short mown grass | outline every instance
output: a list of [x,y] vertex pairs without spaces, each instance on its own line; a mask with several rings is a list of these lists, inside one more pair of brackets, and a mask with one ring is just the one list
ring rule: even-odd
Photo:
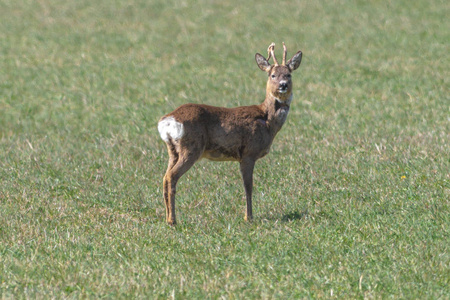
[[[173,298],[177,299],[360,298],[448,299],[450,295],[450,208],[450,188],[449,5],[444,1],[247,1],[122,1],[0,0],[0,298]],[[161,184],[168,156],[156,128],[158,118],[187,101],[228,107],[261,103],[264,98],[266,75],[255,66],[254,53],[265,53],[268,45],[275,41],[277,54],[284,40],[290,55],[302,49],[304,62],[293,75],[295,95],[288,120],[275,140],[270,154],[255,165],[254,222],[244,222],[244,193],[237,163],[200,161],[179,181],[177,199],[178,226],[166,226]]]

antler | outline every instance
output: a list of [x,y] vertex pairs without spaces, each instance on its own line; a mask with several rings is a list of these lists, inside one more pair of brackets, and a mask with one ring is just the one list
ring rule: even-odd
[[[268,48],[268,55],[267,62],[272,56],[275,64],[275,65],[279,65],[274,53],[274,51],[275,43],[271,43]],[[284,48],[282,64],[284,67],[286,64],[287,49],[284,42],[283,43],[283,50]]]
[[276,44],[272,42],[269,46],[267,50],[268,52],[268,56],[267,60],[268,62],[271,57],[272,57],[271,48],[273,49],[275,45]]
[[269,58],[267,59],[268,61],[271,56],[273,57],[273,62],[274,60],[275,65],[278,65],[278,63],[275,56],[274,51],[275,43],[271,43],[268,48],[268,52]]

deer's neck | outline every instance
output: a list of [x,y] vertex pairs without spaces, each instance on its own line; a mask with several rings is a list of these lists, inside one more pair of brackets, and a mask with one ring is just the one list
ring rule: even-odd
[[288,96],[283,99],[277,97],[271,93],[267,93],[265,101],[261,105],[262,110],[264,111],[267,116],[267,125],[271,133],[275,136],[281,128],[285,122],[290,108],[290,104],[292,100],[292,93]]

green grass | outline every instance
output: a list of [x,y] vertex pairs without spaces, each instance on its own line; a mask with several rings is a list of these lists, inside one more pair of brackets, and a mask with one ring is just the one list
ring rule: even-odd
[[[450,299],[449,218],[450,179],[449,6],[446,1],[246,1],[122,1],[0,0],[0,298],[199,298],[285,298],[373,298]],[[293,75],[295,95],[288,121],[277,137],[269,155],[258,162],[255,169],[254,222],[244,222],[244,194],[237,163],[200,162],[182,178],[178,186],[177,211],[179,226],[166,226],[161,182],[167,163],[167,152],[155,128],[159,117],[188,101],[228,107],[260,103],[264,98],[266,75],[256,67],[254,52],[265,53],[268,45],[275,41],[279,57],[281,41],[286,42],[290,56],[300,49],[304,53],[302,65]]]

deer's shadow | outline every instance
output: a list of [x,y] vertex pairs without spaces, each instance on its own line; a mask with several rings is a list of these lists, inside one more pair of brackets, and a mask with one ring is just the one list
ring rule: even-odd
[[269,217],[264,218],[267,220],[279,221],[284,222],[290,222],[295,221],[302,220],[306,219],[309,215],[308,209],[306,209],[302,211],[296,210],[288,212],[287,212],[281,215],[272,215]]
[[286,222],[294,221],[299,220],[306,219],[309,214],[308,210],[307,209],[303,211],[297,211],[297,210],[290,212],[286,213],[281,217],[281,221]]

